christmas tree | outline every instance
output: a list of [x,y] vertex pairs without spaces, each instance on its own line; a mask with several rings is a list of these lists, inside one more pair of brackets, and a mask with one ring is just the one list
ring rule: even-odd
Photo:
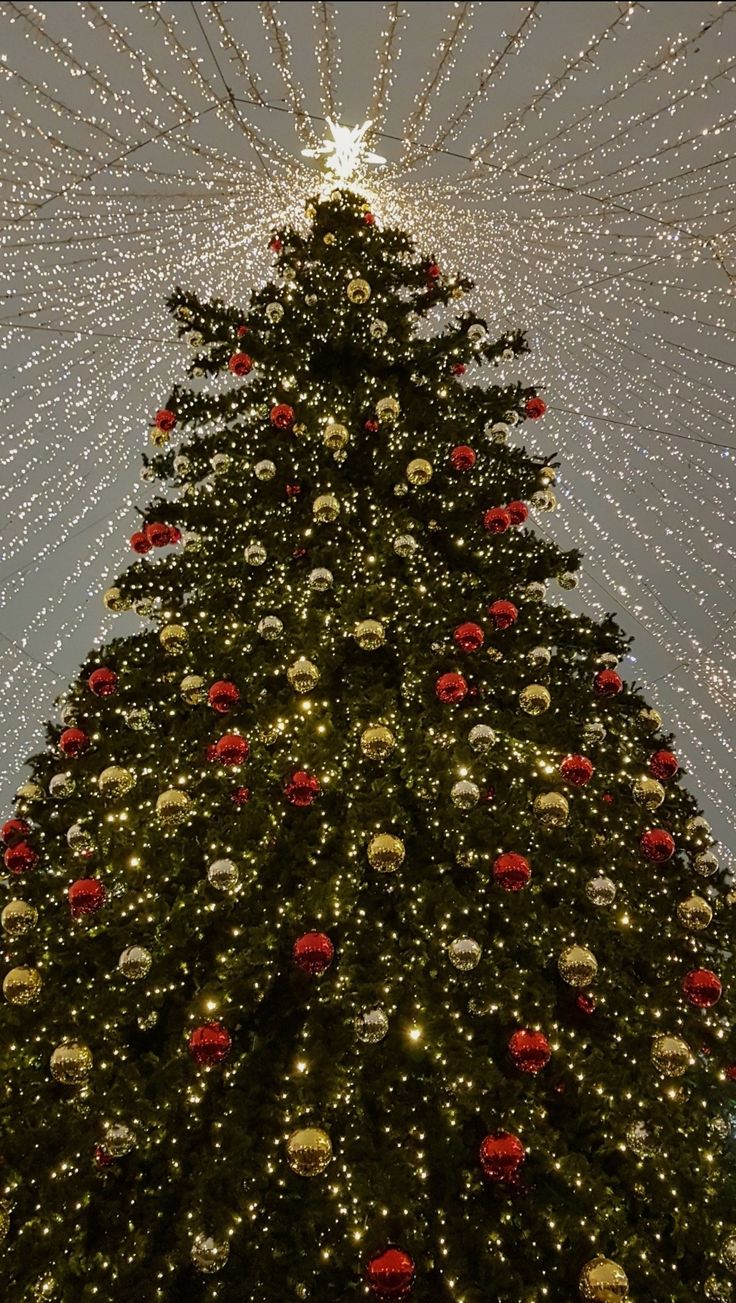
[[527,518],[556,508],[554,456],[534,457],[522,447],[523,425],[545,415],[543,398],[507,378],[527,343],[520,332],[492,340],[486,321],[458,304],[469,284],[416,252],[405,233],[381,229],[363,198],[346,188],[308,207],[308,229],[274,235],[275,276],[242,311],[177,291],[169,306],[195,354],[189,387],[176,387],[156,415],[147,473],[170,486],[144,510],[130,542],[137,558],[103,597],[109,611],[136,613],[136,631],[96,649],[78,675],[5,827],[4,981],[0,1280],[7,1303],[29,1300],[392,1300],[522,1303],[730,1300],[736,1264],[730,995],[726,978],[732,901],[708,831],[657,714],[619,671],[629,643],[612,618],[597,623],[548,600],[548,589],[575,587],[580,558],[538,537]]

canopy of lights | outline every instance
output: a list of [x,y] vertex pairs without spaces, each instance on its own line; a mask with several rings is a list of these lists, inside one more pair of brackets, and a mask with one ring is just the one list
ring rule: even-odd
[[382,222],[400,224],[444,268],[471,276],[477,286],[467,304],[484,312],[491,332],[527,330],[534,351],[514,364],[522,383],[539,385],[551,410],[531,452],[559,452],[559,511],[537,526],[565,548],[580,547],[586,557],[575,609],[614,613],[636,640],[625,673],[639,682],[678,737],[678,748],[717,836],[728,843],[736,809],[734,782],[736,582],[734,537],[733,298],[736,246],[733,157],[736,3],[515,3],[10,3],[0,12],[5,60],[0,65],[3,239],[7,292],[0,319],[7,397],[2,445],[0,581],[4,807],[19,781],[22,761],[43,740],[42,725],[89,646],[108,632],[100,594],[123,564],[136,510],[151,492],[138,478],[149,418],[190,362],[163,305],[175,285],[237,305],[270,271],[269,236],[274,227],[303,222],[305,201],[325,185],[325,170],[360,187]]

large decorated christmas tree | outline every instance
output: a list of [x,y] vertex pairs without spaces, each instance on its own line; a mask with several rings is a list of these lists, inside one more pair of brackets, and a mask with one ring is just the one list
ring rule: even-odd
[[548,596],[575,585],[579,559],[538,537],[530,517],[556,508],[554,461],[524,451],[524,425],[546,413],[536,390],[509,381],[524,335],[490,336],[486,321],[459,304],[467,286],[378,222],[358,194],[342,189],[308,208],[308,229],[273,236],[276,275],[240,310],[177,291],[170,308],[195,354],[189,387],[176,387],[156,415],[147,474],[166,483],[130,538],[136,558],[103,599],[137,628],[93,651],[67,696],[5,829],[0,1278],[3,1299],[346,1303],[350,1299],[520,1303],[730,1300],[736,1264],[732,1059],[728,886],[660,718],[619,670],[629,644],[615,623],[576,616]]

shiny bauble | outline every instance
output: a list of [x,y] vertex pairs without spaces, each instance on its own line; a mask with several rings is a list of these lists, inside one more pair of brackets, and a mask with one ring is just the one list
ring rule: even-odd
[[222,736],[215,745],[213,759],[220,764],[234,767],[243,765],[247,760],[250,750],[248,739],[238,733],[229,733]]
[[479,754],[486,752],[496,741],[496,735],[490,726],[483,724],[476,724],[470,730],[468,736],[468,741],[473,751]]
[[183,626],[175,624],[170,624],[163,627],[159,633],[159,641],[163,649],[170,655],[182,655],[188,646],[188,635],[186,630]]
[[527,660],[533,668],[543,668],[549,665],[551,660],[551,652],[549,648],[543,646],[539,646],[530,650],[527,656]]
[[264,564],[267,558],[267,553],[265,548],[260,542],[254,542],[246,547],[244,554],[244,559],[247,565],[254,568],[258,568]]
[[455,643],[462,651],[470,653],[478,650],[484,643],[484,632],[481,626],[473,622],[464,622],[456,627],[453,635]]
[[3,859],[5,866],[12,875],[21,875],[32,870],[37,863],[39,858],[38,853],[30,844],[24,841],[20,841],[5,849]]
[[593,953],[586,947],[574,944],[565,948],[558,958],[558,970],[563,981],[576,988],[586,986],[594,981],[598,972],[598,963]]
[[586,1264],[581,1273],[579,1281],[580,1297],[588,1303],[624,1303],[628,1298],[628,1279],[622,1268],[616,1262],[599,1255]]
[[347,285],[346,293],[349,301],[354,304],[364,304],[370,299],[371,293],[371,286],[364,278],[354,278]]
[[522,596],[523,600],[533,603],[538,603],[544,600],[546,593],[546,585],[541,581],[530,581],[522,591]]
[[118,969],[125,978],[132,981],[140,980],[147,975],[151,967],[152,959],[150,951],[139,945],[132,945],[122,951],[118,960]]
[[687,899],[677,905],[677,915],[680,922],[686,930],[697,933],[706,930],[713,919],[713,910],[705,899],[695,894],[691,894]]
[[5,846],[13,846],[26,839],[31,832],[31,826],[26,820],[18,818],[9,818],[2,826],[0,830],[0,839]]
[[458,445],[451,450],[450,457],[450,464],[453,470],[459,473],[463,473],[472,469],[476,462],[477,458],[474,449],[467,445]]
[[192,705],[196,705],[200,704],[206,700],[207,693],[204,678],[198,675],[187,675],[181,681],[179,688],[180,694],[185,703]]
[[19,966],[8,971],[4,978],[2,988],[4,997],[9,1004],[19,1006],[29,1005],[37,999],[41,992],[42,980],[37,970],[31,967]]
[[559,573],[556,577],[557,582],[560,588],[568,591],[577,588],[579,581],[578,575],[575,572],[569,571]]
[[391,1247],[371,1258],[366,1266],[366,1282],[372,1295],[384,1302],[397,1299],[405,1299],[411,1292],[415,1276],[415,1264],[409,1254],[397,1247]]
[[113,586],[106,590],[103,596],[103,602],[106,608],[114,613],[119,613],[131,609],[132,605],[132,601],[124,595],[121,589],[117,586]]
[[493,602],[488,608],[488,613],[496,630],[502,631],[512,626],[518,620],[518,609],[512,602],[502,599]]
[[682,1076],[687,1070],[690,1062],[690,1052],[687,1044],[680,1036],[663,1033],[653,1036],[651,1055],[653,1065],[663,1076],[675,1078]]
[[520,1029],[513,1033],[509,1040],[509,1050],[513,1063],[518,1070],[528,1074],[535,1075],[539,1072],[549,1063],[551,1056],[551,1049],[548,1039],[542,1032],[529,1029]]
[[395,537],[393,544],[394,551],[399,556],[404,559],[410,558],[417,549],[418,544],[413,535],[407,534],[403,534]]
[[[75,727],[70,727],[61,732],[59,739],[59,746],[63,755],[73,758],[77,758],[88,750],[90,742],[88,735],[82,729]],[[26,783],[26,787],[31,786]]]
[[292,950],[292,958],[295,965],[300,971],[311,976],[319,976],[328,969],[334,960],[334,947],[332,941],[325,933],[317,932],[308,932],[300,936],[294,943]]
[[594,767],[591,761],[585,756],[575,754],[566,756],[559,766],[560,776],[567,782],[574,786],[584,786],[589,782],[594,773]]
[[207,699],[210,707],[220,714],[228,713],[240,701],[240,693],[235,684],[228,680],[216,680],[208,690]]
[[228,858],[221,858],[212,862],[207,869],[207,877],[210,884],[217,889],[223,891],[231,891],[238,885],[239,877],[239,870],[234,861]]
[[283,306],[280,302],[274,301],[267,304],[265,310],[265,315],[268,322],[272,325],[278,324],[282,319],[284,315],[284,310]]
[[354,1028],[356,1036],[362,1043],[373,1044],[380,1042],[387,1034],[389,1026],[389,1020],[387,1015],[381,1007],[362,1009],[354,1020]]
[[532,716],[546,712],[551,704],[551,696],[547,688],[538,684],[531,684],[522,689],[519,695],[519,705],[524,712]]
[[104,1149],[113,1158],[121,1158],[135,1146],[136,1140],[135,1133],[128,1125],[118,1122],[110,1122],[105,1124],[104,1131]]
[[83,859],[91,858],[95,851],[95,841],[90,831],[78,823],[73,825],[67,830],[66,837],[67,843],[74,854]]
[[209,1066],[218,1065],[226,1060],[232,1047],[232,1040],[228,1030],[221,1021],[213,1020],[200,1025],[191,1032],[188,1039],[188,1048],[190,1055],[199,1066]]
[[676,775],[679,769],[679,762],[676,756],[671,752],[667,750],[659,750],[650,757],[649,767],[650,772],[654,778],[663,781],[667,781]]
[[593,690],[596,695],[603,698],[609,698],[617,695],[621,693],[623,689],[623,681],[616,671],[609,669],[604,669],[597,672],[593,680]]
[[541,794],[535,798],[533,805],[534,814],[545,828],[550,829],[566,826],[569,816],[569,805],[567,799],[560,793],[552,792]]
[[705,1009],[713,1007],[720,1000],[722,993],[722,984],[718,976],[713,971],[706,969],[695,969],[688,972],[682,982],[682,990],[688,1001],[697,1008]]
[[193,1239],[191,1247],[191,1257],[192,1265],[201,1273],[207,1275],[215,1274],[223,1268],[228,1261],[229,1253],[229,1246],[227,1241],[216,1241],[213,1237],[200,1233]]
[[448,944],[448,956],[453,966],[460,971],[472,971],[478,964],[482,956],[482,947],[475,939],[468,937],[458,937]]
[[287,671],[287,678],[292,688],[300,694],[305,694],[313,690],[319,679],[319,672],[316,666],[305,658],[301,657],[292,664]]
[[705,1282],[703,1291],[705,1299],[710,1303],[731,1303],[733,1296],[733,1287],[730,1282],[720,1279],[714,1275],[710,1275]]
[[383,338],[386,336],[388,329],[387,323],[381,319],[376,318],[371,324],[369,328],[369,332],[372,338],[377,339]]
[[736,1230],[731,1230],[721,1245],[721,1257],[726,1267],[736,1275]]
[[414,486],[424,486],[431,480],[433,472],[433,468],[430,462],[424,458],[415,458],[407,464],[406,472],[406,476],[409,483]]
[[673,838],[666,830],[659,828],[646,830],[640,840],[640,847],[645,857],[654,863],[663,863],[671,859],[675,851],[675,843]]
[[528,860],[521,854],[514,852],[505,852],[498,856],[493,863],[493,879],[504,891],[517,892],[526,887],[531,878],[531,868]]
[[340,423],[330,422],[325,428],[323,436],[324,445],[330,450],[334,452],[339,451],[345,448],[349,441],[349,432],[346,426]]
[[280,618],[275,615],[267,615],[260,620],[257,626],[257,632],[265,641],[274,641],[278,639],[283,632],[283,624]]
[[523,501],[516,500],[507,504],[505,508],[509,516],[512,526],[517,527],[521,525],[528,519],[529,513],[527,506]]
[[598,721],[590,721],[583,726],[581,737],[586,746],[598,745],[602,743],[605,739],[607,732],[603,724]]
[[115,800],[124,796],[134,787],[136,779],[133,773],[129,770],[120,766],[110,766],[100,773],[98,781],[98,787],[102,795],[109,799]]
[[374,650],[382,646],[385,641],[385,631],[383,625],[376,619],[363,619],[356,624],[353,635],[359,647],[365,650]]
[[587,882],[585,890],[588,899],[595,907],[607,907],[613,904],[617,893],[617,886],[611,879],[604,875],[598,875]]
[[687,839],[697,841],[709,838],[711,831],[711,827],[707,820],[701,816],[695,816],[688,819],[685,825],[684,834]]
[[286,1157],[291,1170],[297,1175],[309,1178],[319,1176],[327,1169],[332,1157],[332,1145],[328,1134],[319,1128],[309,1127],[296,1130],[288,1138],[286,1145]]
[[324,567],[317,567],[312,570],[308,577],[308,582],[309,586],[313,591],[320,592],[328,591],[333,586],[334,580],[332,572],[328,569]]
[[74,792],[76,785],[74,779],[70,773],[60,773],[52,777],[49,783],[49,795],[58,800],[68,799]]
[[718,856],[712,851],[707,850],[697,854],[694,858],[693,865],[695,872],[704,877],[708,877],[713,875],[718,870],[720,863]]
[[474,807],[480,799],[480,789],[475,783],[466,779],[459,781],[452,786],[450,794],[453,804],[458,808],[462,810],[468,810]]
[[321,787],[319,780],[313,775],[303,770],[295,770],[284,784],[284,791],[287,801],[298,808],[306,808],[312,805],[319,794]]
[[531,494],[529,501],[532,507],[536,510],[541,512],[545,512],[554,510],[557,504],[556,496],[550,490],[544,489],[540,489]]
[[644,1157],[651,1153],[653,1148],[653,1138],[647,1126],[641,1121],[636,1121],[628,1126],[626,1133],[626,1140],[629,1147],[639,1157]]
[[320,495],[314,500],[312,509],[314,518],[318,523],[332,523],[337,519],[340,513],[340,504],[337,498],[334,494],[328,493]]
[[28,781],[21,784],[16,791],[16,795],[19,801],[29,803],[43,799],[44,795],[43,790],[40,785],[33,781]]
[[485,1137],[480,1146],[479,1159],[482,1172],[490,1180],[506,1183],[515,1181],[526,1156],[525,1147],[517,1136],[507,1132],[500,1132]]
[[485,427],[485,432],[494,444],[503,445],[507,443],[510,432],[509,425],[504,422],[497,422],[493,423],[488,423]]
[[263,459],[254,464],[253,470],[257,479],[263,482],[269,482],[275,477],[277,469],[275,463],[269,459]]
[[392,396],[387,396],[377,401],[375,408],[376,414],[381,421],[393,422],[398,416],[400,411],[400,405],[398,400]]
[[473,344],[480,345],[487,337],[487,332],[485,327],[481,322],[476,322],[469,327],[466,332],[468,340]]
[[468,691],[468,686],[463,676],[454,672],[442,674],[437,680],[435,686],[435,693],[439,700],[445,703],[458,703],[464,699]]
[[390,729],[382,725],[371,725],[366,728],[361,735],[360,742],[362,752],[369,758],[375,760],[383,760],[392,752],[395,746],[395,739]]
[[377,872],[384,873],[395,872],[403,862],[405,855],[405,846],[401,839],[389,833],[378,833],[372,837],[368,845],[368,861]]
[[129,709],[123,713],[123,717],[127,726],[134,731],[143,731],[150,725],[150,716],[149,712],[145,707]]
[[28,902],[21,899],[10,899],[4,907],[0,916],[0,923],[6,936],[12,940],[19,939],[29,934],[36,926],[38,919],[38,912],[35,906]]
[[70,1085],[80,1084],[88,1078],[93,1066],[93,1057],[91,1051],[84,1043],[72,1040],[65,1040],[56,1047],[50,1056],[50,1069],[52,1077],[61,1084]]
[[511,518],[507,510],[503,507],[494,507],[486,511],[483,516],[483,528],[488,532],[494,535],[502,534],[508,531],[511,526]]
[[185,792],[176,789],[168,789],[157,797],[155,809],[158,820],[165,827],[170,828],[178,826],[185,822],[189,816],[191,805],[190,799]]
[[632,793],[635,803],[649,812],[653,812],[661,805],[665,798],[665,790],[656,779],[643,776],[635,779],[632,784]]

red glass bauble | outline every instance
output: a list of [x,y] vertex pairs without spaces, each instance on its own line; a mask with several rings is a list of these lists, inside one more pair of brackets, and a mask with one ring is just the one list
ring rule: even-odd
[[519,1029],[511,1035],[509,1042],[509,1050],[514,1064],[520,1071],[534,1075],[541,1071],[547,1064],[551,1057],[551,1049],[548,1039],[542,1032],[528,1029]]
[[168,433],[174,429],[177,420],[176,413],[170,409],[159,409],[156,413],[154,420],[156,426]]
[[592,763],[587,757],[575,754],[567,756],[560,764],[559,771],[562,778],[567,782],[575,786],[583,786],[589,782],[594,773],[594,767]]
[[467,369],[466,364],[460,362],[453,365],[451,369],[453,374],[457,375],[461,375],[465,373]]
[[290,429],[294,422],[295,418],[295,411],[291,406],[285,403],[275,405],[271,410],[270,415],[270,420],[274,428],[283,430]]
[[320,783],[316,777],[302,770],[296,770],[286,782],[284,789],[287,800],[296,807],[308,807],[313,803],[320,791]]
[[181,542],[182,536],[180,529],[174,525],[168,525],[169,535],[169,544],[174,545]]
[[507,852],[498,856],[493,865],[493,877],[500,887],[507,891],[514,892],[522,890],[528,883],[531,877],[531,870],[529,862],[523,855],[513,852]]
[[456,703],[462,701],[468,692],[468,686],[465,680],[460,674],[453,672],[442,674],[437,680],[435,686],[436,695],[441,702],[448,703]]
[[230,799],[236,807],[241,807],[249,802],[251,795],[250,789],[244,786],[240,786],[232,790]]
[[232,1046],[232,1040],[227,1028],[219,1021],[210,1021],[194,1029],[191,1033],[188,1040],[188,1048],[191,1056],[199,1066],[209,1066],[221,1063],[227,1058]]
[[480,1163],[483,1173],[488,1179],[505,1183],[514,1182],[527,1155],[524,1146],[518,1137],[506,1131],[485,1136],[481,1144],[479,1154]]
[[59,738],[59,745],[60,749],[64,755],[72,758],[77,757],[86,752],[89,746],[89,737],[82,729],[74,727],[64,729]]
[[452,449],[450,456],[451,467],[458,472],[464,472],[472,469],[475,464],[477,459],[475,451],[469,446],[461,445]]
[[250,333],[250,329],[247,324],[241,323],[237,328],[236,334],[237,338],[242,338]]
[[150,522],[145,525],[144,531],[152,546],[158,548],[168,546],[171,542],[171,529],[168,524],[161,522]]
[[512,626],[518,620],[518,608],[510,601],[501,599],[494,602],[489,606],[488,611],[494,625],[497,630],[504,630]]
[[366,1266],[366,1280],[372,1294],[382,1300],[389,1300],[406,1298],[410,1294],[415,1277],[415,1264],[410,1255],[400,1248],[391,1247],[371,1259]]
[[240,694],[235,684],[225,680],[214,682],[208,690],[208,704],[219,713],[223,714],[228,712],[240,699]]
[[38,861],[38,854],[30,844],[25,841],[18,841],[13,846],[8,846],[4,853],[4,862],[6,867],[11,874],[18,875],[31,870]]
[[130,536],[130,544],[133,550],[137,553],[143,555],[151,551],[152,544],[147,534],[142,531],[137,531]]
[[507,531],[511,525],[511,518],[506,508],[500,507],[495,507],[486,511],[483,517],[483,525],[485,530],[493,534],[499,534]]
[[223,764],[232,766],[241,765],[246,761],[249,754],[249,744],[246,738],[238,734],[227,734],[222,736],[215,745],[215,759]]
[[292,957],[295,964],[301,971],[310,975],[319,975],[329,968],[334,958],[334,948],[329,936],[320,932],[308,932],[299,937],[294,943],[292,951]]
[[238,351],[231,355],[228,361],[228,369],[237,376],[245,376],[251,371],[253,363],[251,358],[247,353]]
[[544,415],[548,407],[542,398],[536,397],[531,397],[526,401],[524,410],[526,415],[531,419],[537,419]]
[[11,847],[23,840],[30,832],[30,826],[25,819],[11,818],[4,823],[0,832],[0,836],[4,845]]
[[429,280],[437,280],[441,275],[441,270],[438,264],[434,261],[430,261],[427,266],[426,273]]
[[269,248],[272,252],[277,253],[281,251],[283,246],[282,242],[278,236],[274,236],[269,243]]
[[118,675],[111,669],[107,667],[100,667],[92,672],[89,677],[87,682],[90,690],[94,695],[101,697],[106,697],[116,693],[118,686]]
[[675,842],[669,832],[660,828],[646,830],[641,838],[640,845],[644,856],[651,861],[657,863],[662,863],[671,859],[675,851]]
[[582,992],[577,995],[575,1003],[578,1009],[586,1015],[590,1015],[594,1013],[596,1008],[596,1001],[594,996],[586,992]]
[[301,495],[302,489],[301,485],[297,483],[287,483],[285,487],[285,491],[287,499],[293,499],[298,497]]
[[370,212],[365,212],[363,216],[363,220],[364,224],[369,225],[374,225],[376,220],[374,214]]
[[696,969],[687,973],[682,982],[682,989],[689,1002],[699,1008],[710,1008],[718,1002],[722,994],[722,983],[716,974],[710,970],[704,969]]
[[651,756],[649,764],[649,771],[656,779],[665,781],[673,777],[677,772],[679,768],[679,763],[676,756],[672,752],[665,750],[661,750],[656,752]]
[[105,1168],[111,1166],[114,1161],[112,1156],[100,1143],[95,1147],[94,1154],[94,1159],[95,1163],[98,1168]]
[[736,1063],[730,1064],[725,1067],[725,1074],[726,1078],[730,1081],[736,1081]]
[[105,902],[106,896],[106,890],[104,884],[98,879],[91,878],[77,880],[68,889],[68,900],[73,918],[97,912]]
[[522,524],[527,520],[529,513],[526,504],[522,501],[517,500],[507,504],[506,509],[513,526],[518,526]]
[[598,696],[605,697],[611,697],[620,693],[623,687],[623,681],[617,672],[611,669],[604,669],[596,673],[593,682],[594,691]]
[[466,622],[457,626],[454,631],[454,639],[456,644],[465,652],[473,652],[478,650],[483,645],[484,639],[484,631],[480,626],[472,622]]

